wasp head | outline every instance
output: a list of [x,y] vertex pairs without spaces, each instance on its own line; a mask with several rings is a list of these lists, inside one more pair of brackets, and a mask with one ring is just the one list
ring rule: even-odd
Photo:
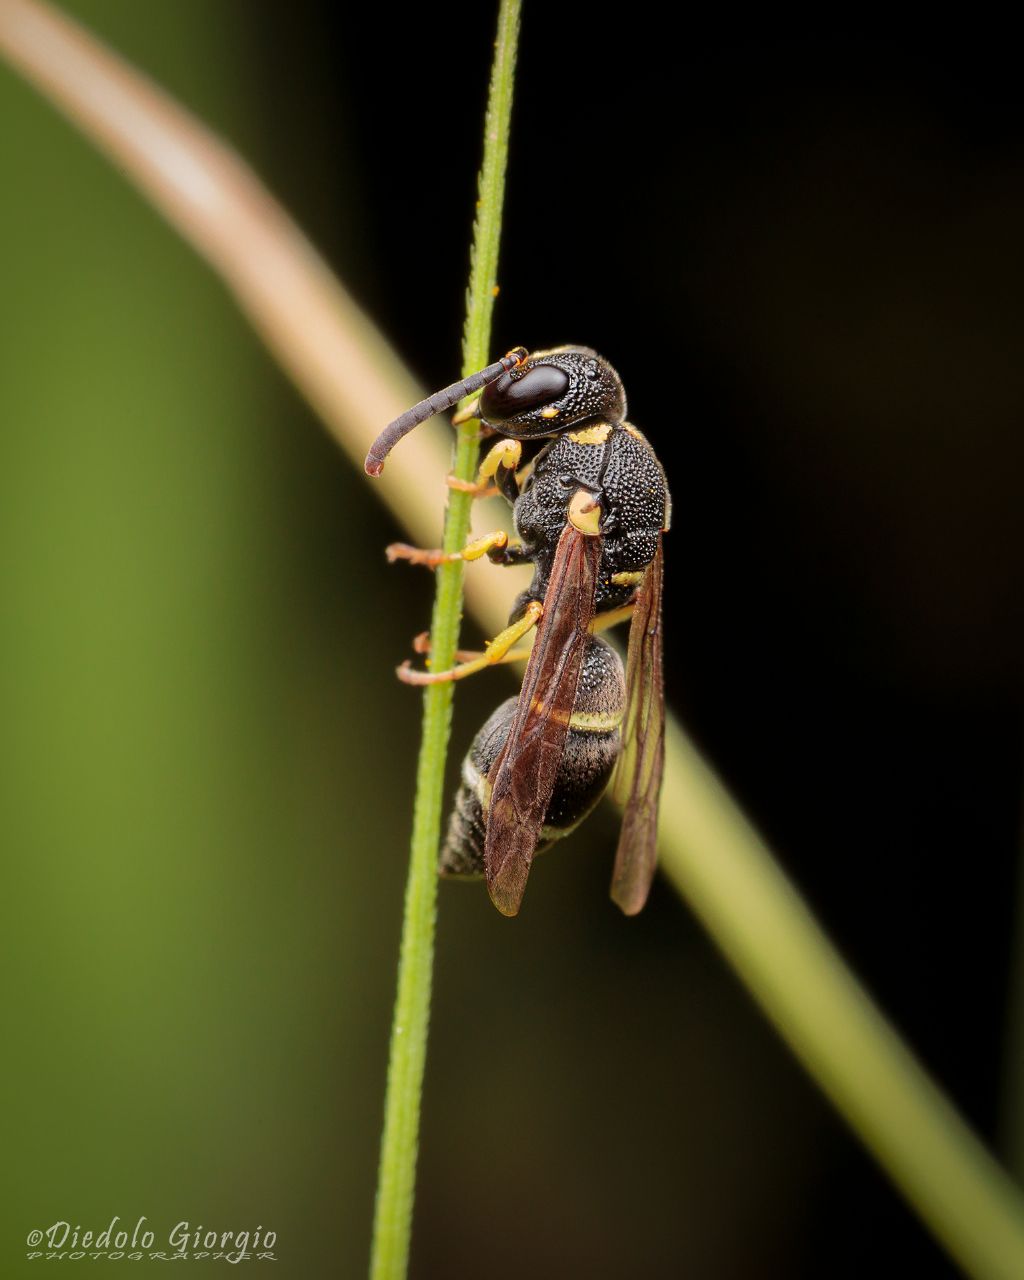
[[584,421],[595,419],[622,421],[626,412],[625,393],[619,376],[607,362],[589,347],[564,346],[532,353],[517,367],[503,373],[483,388],[477,405],[472,406],[483,423],[503,435],[519,439],[553,436]]

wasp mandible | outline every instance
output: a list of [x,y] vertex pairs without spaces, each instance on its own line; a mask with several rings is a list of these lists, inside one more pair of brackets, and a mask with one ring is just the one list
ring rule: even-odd
[[[476,540],[452,557],[395,543],[388,556],[434,567],[448,559],[472,560],[485,555],[496,565],[533,564],[533,580],[513,605],[508,626],[479,654],[442,673],[400,668],[404,681],[419,684],[455,679],[523,655],[514,646],[535,627],[537,632],[518,698],[509,698],[490,716],[470,746],[440,857],[439,872],[446,877],[485,877],[491,900],[504,915],[517,915],[533,858],[575,828],[594,808],[615,772],[614,790],[624,812],[610,895],[625,913],[634,914],[644,906],[655,869],[658,802],[663,769],[664,708],[661,612],[663,574],[662,534],[670,527],[670,499],[663,470],[648,441],[626,418],[626,397],[620,377],[607,361],[587,347],[565,346],[530,353],[518,347],[482,371],[425,399],[386,427],[369,450],[366,473],[379,476],[390,449],[420,422],[479,392],[452,420],[457,423],[478,417],[487,433],[499,437],[482,461],[475,493],[498,491],[512,504],[518,543],[501,531]],[[618,654],[595,633],[629,617],[631,625],[625,672]]]

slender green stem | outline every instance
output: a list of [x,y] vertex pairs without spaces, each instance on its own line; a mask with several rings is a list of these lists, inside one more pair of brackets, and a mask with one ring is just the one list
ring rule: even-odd
[[[398,1280],[406,1274],[411,1231],[420,1110],[429,1018],[436,914],[436,865],[441,823],[445,762],[450,730],[453,684],[429,685],[425,693],[421,746],[417,774],[412,841],[391,1044],[371,1262],[372,1280]],[[502,0],[489,92],[463,342],[463,377],[488,363],[495,288],[520,5],[518,0]],[[454,562],[440,566],[431,627],[432,660],[440,670],[453,664],[462,612],[463,562]],[[451,490],[442,545],[447,552],[459,551],[468,537],[471,496]],[[459,429],[454,473],[466,480],[473,478],[478,452],[475,423],[467,423]]]

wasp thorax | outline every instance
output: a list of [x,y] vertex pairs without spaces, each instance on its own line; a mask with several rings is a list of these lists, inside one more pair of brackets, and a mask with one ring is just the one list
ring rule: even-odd
[[553,436],[568,428],[590,419],[623,420],[626,410],[624,389],[616,371],[590,348],[563,347],[532,353],[522,366],[504,374],[484,388],[480,396],[479,413],[481,420],[503,434],[517,438]]

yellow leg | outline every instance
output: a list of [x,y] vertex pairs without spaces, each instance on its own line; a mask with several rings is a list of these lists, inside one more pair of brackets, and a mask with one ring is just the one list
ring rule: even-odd
[[[527,660],[531,652],[529,648],[510,649],[502,657],[492,660],[493,665],[504,664]],[[428,655],[431,650],[430,634],[427,630],[418,634],[411,643],[415,654]],[[455,658],[460,662],[467,662],[482,657],[482,651],[466,650],[456,650]]]
[[449,488],[459,492],[468,493],[475,499],[499,496],[499,491],[496,485],[464,480],[450,474],[446,478],[446,483]]
[[521,443],[516,440],[501,440],[488,451],[480,466],[476,483],[467,482],[450,475],[446,479],[450,488],[469,493],[476,497],[491,496],[497,492],[496,486],[491,483],[501,467],[513,471],[518,468],[522,453]]
[[523,450],[521,444],[518,440],[506,439],[498,442],[488,451],[479,468],[479,477],[481,481],[494,478],[501,467],[514,471],[518,468]]
[[399,679],[408,684],[421,685],[459,680],[493,665],[512,660],[513,646],[536,625],[543,611],[540,602],[531,601],[528,605],[523,617],[503,630],[488,644],[484,653],[472,660],[460,663],[450,670],[439,672],[426,672],[412,669],[408,662],[399,667],[397,672]]
[[598,615],[592,621],[589,629],[592,634],[597,634],[632,617],[635,605],[632,603]]
[[439,564],[455,561],[471,561],[482,558],[489,550],[508,546],[508,535],[502,531],[496,531],[468,543],[460,553],[445,554],[441,549],[424,549],[401,543],[390,544],[384,551],[390,563],[400,560],[436,569]]

